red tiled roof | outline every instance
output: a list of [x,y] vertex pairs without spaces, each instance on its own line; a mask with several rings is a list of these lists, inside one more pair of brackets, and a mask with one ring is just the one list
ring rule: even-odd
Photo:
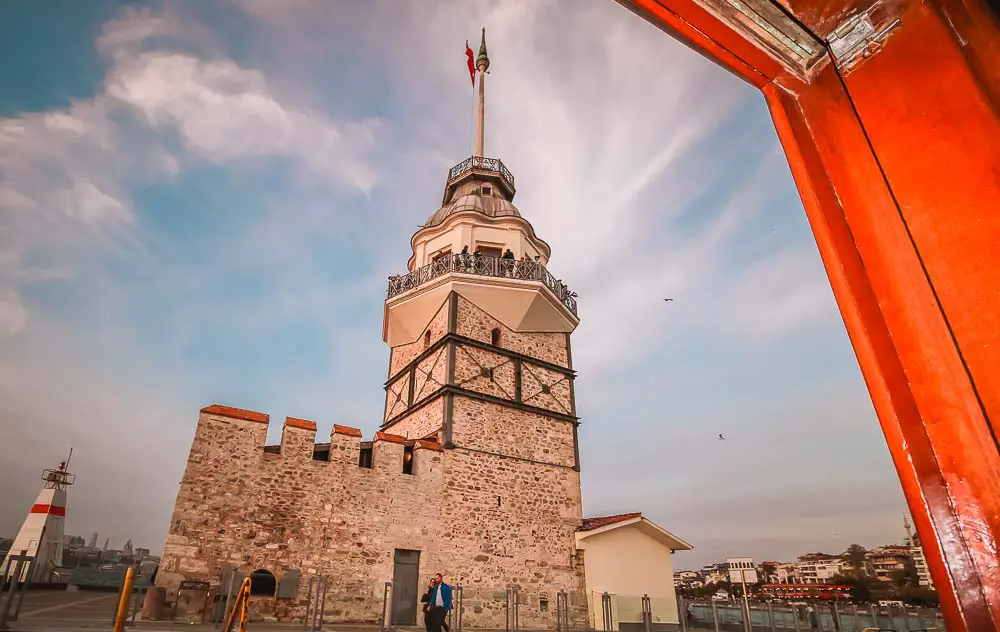
[[639,518],[641,518],[641,513],[637,512],[600,517],[584,518],[582,526],[577,528],[577,531],[588,531],[597,529],[606,526]]

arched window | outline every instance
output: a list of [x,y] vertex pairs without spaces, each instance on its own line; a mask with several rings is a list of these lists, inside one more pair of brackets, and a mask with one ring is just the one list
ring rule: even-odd
[[250,576],[251,581],[250,596],[261,596],[274,597],[276,589],[276,579],[272,573],[263,569],[259,569],[252,572]]
[[501,343],[501,332],[499,328],[494,328],[491,333],[491,344],[494,346],[499,347]]
[[431,332],[432,331],[428,330],[424,333],[423,344],[424,349],[426,349],[430,346],[431,340]]

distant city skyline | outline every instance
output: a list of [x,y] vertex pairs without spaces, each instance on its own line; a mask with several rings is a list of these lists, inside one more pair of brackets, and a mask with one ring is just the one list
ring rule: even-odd
[[517,206],[552,249],[551,271],[579,295],[580,326],[573,340],[585,514],[640,512],[696,547],[675,559],[680,568],[740,554],[779,559],[800,551],[893,539],[906,504],[768,112],[758,92],[611,1],[579,5],[571,0],[423,3],[234,0],[220,4],[60,0],[42,12],[36,3],[14,0],[0,4],[0,154],[0,361],[0,532],[15,533],[38,490],[40,469],[57,465],[72,444],[78,480],[68,497],[67,532],[89,534],[96,530],[161,549],[200,408],[215,403],[316,420],[322,436],[335,422],[375,433],[383,408],[387,351],[380,335],[386,277],[405,271],[412,232],[438,207],[447,170],[472,152],[472,98],[463,47],[486,27],[492,61],[486,117],[486,154],[502,158],[517,179]]

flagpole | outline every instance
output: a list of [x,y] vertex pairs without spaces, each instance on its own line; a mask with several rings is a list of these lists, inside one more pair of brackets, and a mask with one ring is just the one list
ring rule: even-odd
[[476,116],[477,100],[477,93],[474,88],[471,93],[469,116],[469,123],[468,127],[470,147],[470,153],[474,152],[475,141],[474,130]]
[[482,158],[484,154],[484,126],[485,104],[485,75],[490,65],[490,61],[488,57],[485,38],[485,28],[483,28],[481,44],[476,62],[479,80],[477,118],[476,143],[474,157]]

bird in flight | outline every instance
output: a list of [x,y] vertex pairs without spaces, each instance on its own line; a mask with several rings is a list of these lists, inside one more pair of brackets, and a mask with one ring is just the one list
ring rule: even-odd
[[725,438],[723,434],[721,432],[718,436],[718,439],[721,440],[725,440]]
[[672,302],[675,300],[672,298],[664,298],[663,300],[666,302]]

